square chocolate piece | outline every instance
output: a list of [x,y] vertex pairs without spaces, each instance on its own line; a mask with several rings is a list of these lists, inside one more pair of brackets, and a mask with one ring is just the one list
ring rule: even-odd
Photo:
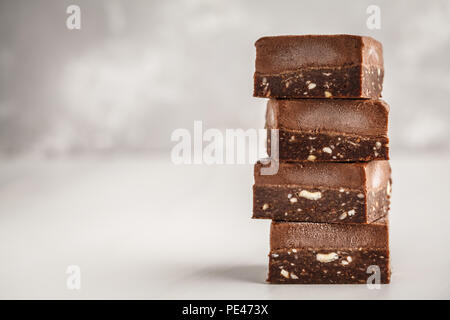
[[[266,128],[279,130],[278,142],[279,154],[279,159],[289,161],[358,161],[389,160],[388,122],[389,108],[388,104],[381,100],[333,99],[314,99],[280,100],[270,99],[267,104],[266,119]],[[268,141],[267,145],[268,153],[271,154],[271,132],[268,130]]]
[[331,224],[287,222],[272,222],[271,229],[268,282],[278,284],[364,284],[378,278],[379,283],[385,284],[390,282],[390,266],[388,224],[387,220],[382,219],[376,223],[370,224]]
[[370,37],[350,35],[305,35],[301,36],[286,36],[264,37],[256,41],[256,58],[254,80],[254,96],[272,98],[370,98],[375,99],[381,96],[384,72],[382,47],[381,43]]
[[273,175],[261,175],[261,169],[263,165],[259,162],[255,165],[254,172],[255,183],[253,187],[253,218],[303,222],[348,223],[370,223],[387,215],[389,210],[391,189],[391,169],[388,161],[373,161],[366,163],[301,162],[294,163],[280,162],[277,174]]

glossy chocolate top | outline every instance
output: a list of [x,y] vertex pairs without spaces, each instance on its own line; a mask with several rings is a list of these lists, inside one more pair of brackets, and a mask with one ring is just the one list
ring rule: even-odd
[[297,185],[307,187],[346,188],[356,190],[375,190],[386,187],[391,175],[391,169],[388,161],[384,160],[375,160],[377,161],[350,163],[328,162],[280,162],[277,174],[273,175],[261,175],[261,168],[263,165],[259,162],[255,164],[254,175],[256,185]]
[[284,99],[282,100],[270,99],[267,104],[266,119],[266,128],[294,130],[305,132],[327,132],[342,133],[375,136],[380,135],[387,136],[389,107],[387,103],[381,100],[333,99]]
[[347,248],[353,249],[358,248],[384,249],[388,248],[388,221],[384,219],[370,224],[336,224],[314,223],[290,222],[279,222],[273,221],[271,225],[270,244],[271,250],[298,248],[313,248],[317,249],[338,248],[344,250]]
[[370,37],[357,36],[353,35],[310,35],[292,36],[285,36],[263,37],[256,41],[256,60],[255,67],[257,73],[266,74],[281,73],[307,67],[340,67],[358,64],[373,65],[383,69],[383,60],[382,47],[381,43]]

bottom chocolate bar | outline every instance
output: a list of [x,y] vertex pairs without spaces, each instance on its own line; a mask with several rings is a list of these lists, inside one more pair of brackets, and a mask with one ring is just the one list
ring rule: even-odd
[[[286,283],[309,284],[365,284],[375,270],[379,270],[380,274],[380,283],[385,284],[390,282],[389,260],[389,251],[385,249],[341,249],[333,248],[327,249],[309,248],[307,249],[275,250],[270,255],[269,271],[268,282],[281,284]],[[374,267],[369,268],[369,266],[378,266]]]
[[271,228],[271,251],[269,257],[269,273],[267,281],[276,284],[359,284],[374,283],[386,284],[390,282],[390,263],[388,239],[388,224],[384,219],[372,224],[333,224],[286,222],[273,222]]

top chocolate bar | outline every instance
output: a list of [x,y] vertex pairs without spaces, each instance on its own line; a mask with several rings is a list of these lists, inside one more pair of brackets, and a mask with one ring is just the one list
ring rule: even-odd
[[383,78],[384,74],[382,47],[381,43],[370,37],[347,35],[306,35],[302,36],[287,36],[263,37],[256,41],[256,58],[254,80],[254,97],[281,98],[367,98],[376,99],[381,96]]

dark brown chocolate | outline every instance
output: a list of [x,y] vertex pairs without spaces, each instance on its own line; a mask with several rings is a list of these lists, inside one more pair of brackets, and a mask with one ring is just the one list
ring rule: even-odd
[[333,224],[311,223],[281,222],[272,222],[271,229],[271,251],[269,255],[269,273],[267,281],[271,283],[331,284],[347,284],[366,283],[374,270],[379,271],[380,283],[390,283],[389,241],[387,220],[382,219],[372,224]]
[[[312,161],[351,162],[358,161],[389,160],[389,141],[387,137],[372,137],[343,134],[334,134],[304,133],[293,131],[279,130],[278,135],[278,145],[279,151],[278,156],[280,160],[289,161]],[[272,154],[270,130],[268,131],[267,149],[270,157]]]
[[384,77],[382,45],[373,38],[349,35],[307,35],[305,36],[289,36],[263,37],[256,42],[256,56],[254,80],[254,96],[258,97],[281,98],[370,98],[375,99],[381,96],[383,77]]
[[298,162],[294,163],[280,162],[277,174],[273,175],[261,175],[262,164],[258,162],[255,166],[254,172],[255,184],[253,188],[253,218],[306,222],[349,223],[370,223],[387,215],[389,210],[391,189],[391,169],[388,161],[374,161],[365,163]]
[[[384,101],[378,100],[313,99],[281,100],[272,99],[268,101],[266,115],[266,129],[279,129],[279,159],[289,161],[356,161],[389,160],[388,120],[389,107]],[[268,130],[268,141],[267,145],[269,154],[271,154],[271,132]]]
[[[380,273],[380,284],[385,284],[390,283],[389,249],[354,249],[336,248],[322,249],[310,248],[308,249],[296,249],[294,254],[291,250],[277,250],[272,252],[269,259],[269,272],[267,281],[274,284],[365,284],[373,271],[369,266],[377,266]],[[326,263],[318,260],[317,256],[332,260]]]
[[307,99],[285,100],[270,99],[267,104],[266,119],[266,126],[269,128],[274,128],[286,130],[306,132],[333,133],[343,133],[364,136],[387,136],[388,132],[388,124],[389,106],[384,100],[344,99]]

